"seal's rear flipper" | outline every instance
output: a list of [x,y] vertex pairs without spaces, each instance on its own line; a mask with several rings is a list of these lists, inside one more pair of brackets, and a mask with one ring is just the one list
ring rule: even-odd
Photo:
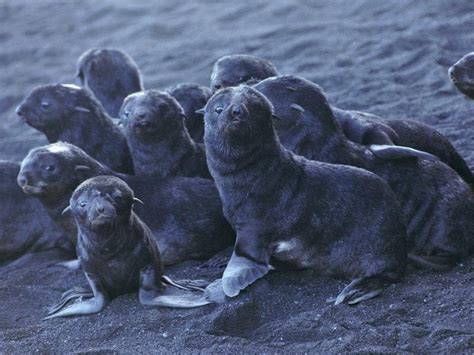
[[73,304],[55,313],[49,315],[42,320],[54,319],[52,318],[73,316],[94,314],[99,312],[105,308],[108,303],[104,297],[95,297],[84,301]]
[[176,308],[194,308],[210,304],[211,302],[206,299],[203,292],[196,292],[184,290],[171,286],[167,286],[163,291],[162,289],[159,295],[154,292],[150,292],[141,288],[139,291],[139,299],[141,304],[149,306],[156,306]]
[[92,289],[88,288],[76,286],[67,291],[62,294],[60,301],[52,306],[48,310],[48,315],[55,313],[62,309],[70,303],[79,300],[86,298],[92,298],[93,294]]
[[164,275],[161,277],[161,281],[166,285],[173,286],[182,290],[195,291],[199,291],[203,292],[207,286],[208,286],[209,282],[205,280],[181,280],[175,281],[170,278]]
[[408,258],[412,263],[421,268],[425,269],[429,269],[437,271],[446,271],[451,269],[454,265],[451,257],[447,256],[427,256],[415,255],[408,252]]
[[375,277],[370,278],[362,277],[353,280],[350,284],[346,286],[338,296],[335,301],[335,305],[338,305],[342,303],[346,303],[352,305],[359,303],[359,302],[373,298],[381,294],[385,286],[380,280]]
[[438,157],[429,153],[411,148],[402,146],[384,145],[377,145],[373,144],[368,147],[376,157],[389,160],[392,159],[415,158],[424,159],[434,161],[439,161]]
[[222,287],[225,294],[230,297],[236,297],[243,289],[265,275],[271,270],[268,264],[260,264],[242,256],[237,256],[234,251],[224,273],[222,279]]

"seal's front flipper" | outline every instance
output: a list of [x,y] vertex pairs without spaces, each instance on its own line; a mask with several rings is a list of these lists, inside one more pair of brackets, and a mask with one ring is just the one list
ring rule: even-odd
[[222,279],[222,287],[225,294],[230,297],[236,297],[243,289],[265,275],[271,270],[268,264],[262,264],[251,260],[243,256],[239,256],[234,252],[224,272]]
[[69,290],[63,293],[59,302],[55,304],[48,309],[48,315],[55,313],[62,309],[71,302],[77,301],[81,301],[86,298],[91,298],[94,296],[92,290],[88,288],[76,286]]
[[446,271],[451,269],[454,265],[453,258],[448,256],[433,256],[415,255],[408,252],[408,259],[414,264],[418,267],[425,269],[429,269],[437,271]]
[[439,161],[438,157],[432,154],[422,151],[407,147],[402,146],[384,145],[377,145],[373,144],[368,147],[376,157],[389,160],[393,159],[414,158],[424,159],[434,161]]
[[61,262],[60,262],[54,265],[64,267],[71,270],[79,270],[81,266],[80,264],[80,260],[79,259],[75,259],[67,261]]
[[350,305],[353,305],[358,303],[375,297],[381,294],[385,286],[380,280],[375,277],[370,278],[362,277],[353,280],[350,284],[346,286],[338,296],[335,301],[335,305],[338,305],[342,303],[346,303]]

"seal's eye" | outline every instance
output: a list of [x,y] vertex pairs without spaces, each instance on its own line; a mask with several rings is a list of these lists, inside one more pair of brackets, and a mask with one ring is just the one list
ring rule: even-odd
[[46,171],[51,172],[55,170],[55,166],[53,165],[46,165],[42,167],[46,170]]
[[41,103],[42,108],[44,109],[48,109],[50,106],[50,102],[46,101],[47,100],[42,100]]
[[215,111],[218,115],[222,113],[223,109],[223,108],[219,106],[215,108]]
[[79,205],[81,208],[85,208],[87,205],[87,204],[85,201],[81,201],[79,204]]
[[126,110],[123,112],[123,114],[127,119],[129,117],[130,113],[130,111]]

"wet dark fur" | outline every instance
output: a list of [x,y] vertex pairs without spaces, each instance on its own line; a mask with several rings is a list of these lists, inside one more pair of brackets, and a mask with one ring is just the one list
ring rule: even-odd
[[467,54],[460,59],[453,65],[450,68],[448,72],[451,79],[453,83],[459,91],[471,99],[474,99],[474,52],[472,52]]
[[[400,200],[408,227],[409,249],[414,254],[428,256],[442,256],[449,259],[448,263],[453,263],[471,253],[474,247],[474,198],[470,187],[449,167],[441,162],[421,160],[414,158],[391,160],[378,159],[367,149],[350,141],[346,138],[334,116],[323,92],[318,86],[306,80],[291,76],[283,76],[263,81],[255,86],[261,92],[273,103],[275,114],[281,119],[274,122],[281,141],[286,148],[313,160],[357,166],[372,171],[381,177],[389,184]],[[290,107],[295,104],[299,105],[305,112]]]
[[[77,252],[84,272],[102,287],[101,291],[110,299],[126,293],[137,291],[139,287],[140,271],[144,266],[151,265],[154,269],[157,281],[161,278],[163,271],[159,252],[150,230],[132,210],[134,194],[128,185],[120,179],[110,176],[99,176],[85,181],[75,190],[70,200],[71,210],[78,228],[78,239]],[[104,209],[101,214],[100,208]],[[86,204],[82,208],[81,204]]]
[[210,87],[213,92],[221,88],[236,86],[243,83],[252,84],[266,78],[278,75],[276,68],[271,62],[265,59],[250,55],[236,54],[222,57],[215,62],[212,70]]
[[93,157],[116,171],[133,174],[133,165],[126,139],[120,130],[106,113],[98,100],[87,90],[78,88],[73,88],[61,85],[47,85],[36,88],[28,95],[17,109],[18,114],[27,124],[45,134],[49,142],[65,141],[80,147]]
[[81,55],[77,63],[77,76],[82,86],[92,91],[95,96],[101,103],[109,115],[113,117],[118,117],[119,111],[125,97],[135,92],[142,91],[143,89],[141,74],[137,65],[132,58],[122,51],[113,49],[94,49],[88,50]]
[[166,89],[166,92],[176,99],[183,109],[186,117],[185,120],[185,124],[192,139],[198,143],[203,142],[204,128],[204,119],[202,114],[196,112],[197,110],[202,109],[210,98],[212,94],[211,90],[207,87],[195,84],[180,84]]
[[192,140],[185,126],[183,109],[175,99],[167,93],[156,90],[150,90],[133,94],[126,98],[120,112],[120,117],[133,159],[136,175],[151,175],[163,177],[172,176],[182,176],[211,178],[206,163],[204,147]]
[[[404,270],[405,256],[405,229],[399,207],[395,197],[389,188],[380,178],[364,170],[351,167],[310,161],[287,150],[280,144],[272,125],[272,109],[268,100],[255,90],[246,86],[221,90],[213,96],[206,106],[205,121],[205,141],[209,166],[223,202],[225,215],[238,233],[234,254],[252,261],[256,265],[290,266],[301,268],[313,268],[323,273],[346,277],[379,277],[389,283],[398,280]],[[288,251],[278,252],[278,242],[295,241],[295,247]]]
[[[161,179],[154,177],[131,176],[116,173],[93,159],[80,149],[67,143],[57,143],[57,144],[33,149],[24,160],[25,169],[21,172],[31,185],[37,185],[42,182],[50,188],[45,196],[37,196],[47,206],[54,220],[68,230],[74,231],[74,223],[70,214],[61,215],[61,211],[68,205],[68,200],[75,188],[86,179],[100,175],[115,175],[126,181],[134,191],[136,196],[144,202],[145,206],[136,206],[136,212],[152,230],[161,252],[163,263],[167,265],[190,259],[205,259],[233,243],[234,234],[222,214],[222,206],[216,188],[211,180],[196,178],[173,178]],[[69,152],[51,153],[48,148],[52,146],[68,146]],[[55,165],[55,172],[49,172],[43,168],[44,164]],[[78,172],[74,171],[77,166],[83,167]]]
[[410,147],[436,155],[442,161],[450,166],[469,184],[474,184],[474,177],[466,162],[460,155],[446,137],[436,130],[428,125],[410,120],[384,120],[377,116],[360,112],[353,111],[349,111],[333,108],[334,117],[339,123],[346,137],[356,143],[364,145],[379,144],[391,144]]
[[49,250],[55,248],[59,248],[71,253],[73,247],[62,231],[57,228],[37,199],[24,194],[16,182],[17,175],[20,169],[20,164],[14,162],[0,161],[0,198],[2,205],[0,212],[0,264],[7,261],[12,260],[27,253]]

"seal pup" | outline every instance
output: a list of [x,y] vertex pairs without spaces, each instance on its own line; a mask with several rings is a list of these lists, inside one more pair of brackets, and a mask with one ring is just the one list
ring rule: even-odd
[[16,179],[20,169],[20,164],[16,162],[6,161],[0,161],[0,198],[2,205],[0,212],[0,264],[14,260],[28,253],[57,249],[65,252],[70,255],[73,253],[73,247],[65,235],[54,223],[49,217],[40,202],[36,199],[23,193],[16,183]]
[[465,55],[449,68],[448,73],[452,82],[458,90],[469,98],[474,100],[474,52],[471,52]]
[[376,175],[358,168],[310,161],[294,154],[281,146],[272,125],[272,108],[270,103],[259,91],[247,86],[219,90],[205,106],[205,141],[209,168],[218,188],[224,207],[224,214],[237,232],[236,246],[222,277],[222,288],[225,295],[233,297],[252,283],[266,274],[273,267],[289,266],[299,268],[313,268],[323,273],[350,278],[351,282],[337,297],[336,304],[347,303],[354,304],[374,297],[381,293],[385,285],[398,281],[403,273],[406,256],[405,243],[406,233],[398,203],[391,189]]
[[17,183],[28,193],[38,198],[45,206],[52,219],[66,231],[71,238],[75,239],[77,231],[71,213],[63,213],[75,188],[86,179],[100,175],[109,175],[116,176],[127,182],[138,198],[145,202],[145,206],[137,206],[135,209],[137,213],[151,229],[161,252],[161,259],[165,266],[192,259],[200,260],[207,259],[232,244],[235,238],[234,233],[222,214],[222,205],[214,183],[209,179],[176,177],[161,179],[152,176],[148,177],[119,174],[92,158],[79,148],[64,142],[57,143],[32,149],[23,160]]
[[[90,299],[84,300],[88,296],[86,291],[75,288],[65,293],[59,304],[53,307],[46,319],[69,316],[93,314],[102,311],[111,300],[121,295],[139,290],[139,300],[142,305],[188,308],[209,304],[202,295],[203,289],[198,286],[187,286],[182,283],[173,281],[163,275],[163,269],[158,248],[148,227],[133,211],[133,204],[141,201],[135,197],[133,192],[123,180],[112,176],[98,176],[85,181],[78,186],[71,197],[68,209],[72,212],[78,229],[78,237],[77,252],[85,275],[93,294]],[[69,306],[66,304],[76,299],[82,300]],[[201,295],[190,292],[201,291]]]
[[186,117],[185,120],[185,124],[190,136],[196,143],[203,143],[204,127],[204,121],[202,114],[196,113],[199,109],[203,108],[212,95],[211,90],[207,87],[190,83],[186,83],[170,87],[165,90],[168,94],[172,96],[176,99],[183,109]]
[[43,133],[50,143],[61,141],[69,142],[80,147],[93,157],[118,172],[133,174],[133,165],[125,136],[109,117],[100,103],[89,91],[73,85],[47,85],[38,87],[29,94],[17,108],[16,112],[28,125]]
[[222,88],[233,86],[237,86],[244,83],[248,84],[252,84],[266,78],[278,75],[277,69],[270,61],[256,56],[243,54],[235,54],[233,55],[227,55],[220,58],[214,63],[211,75],[210,89],[214,92]]
[[414,156],[398,155],[395,147],[378,146],[367,147],[356,144],[346,138],[333,114],[324,92],[315,84],[307,80],[293,76],[282,76],[267,79],[254,86],[273,103],[275,115],[279,117],[275,124],[281,143],[288,149],[309,159],[331,163],[353,165],[374,172],[386,181],[395,193],[402,206],[407,227],[409,257],[418,265],[439,270],[447,269],[474,251],[474,197],[471,188],[449,167],[440,161],[423,159]]
[[133,59],[125,53],[117,49],[93,48],[84,52],[78,59],[76,76],[81,86],[90,90],[101,103],[107,112],[112,117],[118,117],[119,111],[125,97],[132,93],[143,90],[142,77],[139,68]]
[[184,111],[176,99],[164,92],[156,90],[148,90],[127,96],[120,111],[120,117],[132,156],[136,175],[152,175],[161,177],[172,176],[182,176],[211,178],[207,167],[204,147],[200,144],[195,143],[189,135],[184,123],[185,117]]

